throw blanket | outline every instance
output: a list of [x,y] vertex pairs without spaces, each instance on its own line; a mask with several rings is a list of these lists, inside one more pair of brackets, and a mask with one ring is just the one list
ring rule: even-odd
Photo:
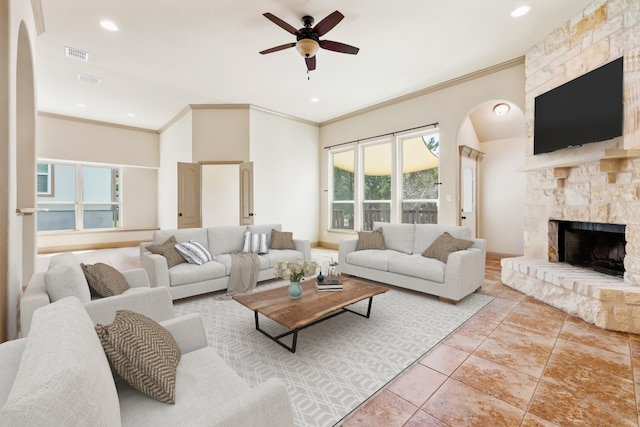
[[258,255],[254,253],[244,253],[236,252],[231,254],[231,258],[232,262],[227,290],[227,295],[231,296],[237,294],[251,291],[255,288],[260,268],[260,261]]

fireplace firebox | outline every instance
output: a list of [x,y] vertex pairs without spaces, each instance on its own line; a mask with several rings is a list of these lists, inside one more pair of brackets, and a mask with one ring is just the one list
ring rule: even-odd
[[616,276],[623,276],[625,271],[624,262],[626,251],[625,225],[617,224],[552,220],[550,230],[557,230],[556,248],[550,245],[552,251],[557,250],[557,260],[603,273]]

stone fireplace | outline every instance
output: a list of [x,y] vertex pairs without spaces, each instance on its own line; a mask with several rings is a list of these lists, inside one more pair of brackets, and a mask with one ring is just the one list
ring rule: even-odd
[[[640,333],[640,39],[634,35],[640,34],[640,9],[637,2],[625,0],[596,0],[580,14],[555,31],[526,54],[525,60],[527,129],[530,140],[524,170],[527,175],[524,234],[524,257],[502,259],[502,283],[605,329]],[[533,115],[534,97],[624,55],[624,80],[623,84],[624,114],[623,136],[611,140],[587,144],[581,147],[533,156]]]

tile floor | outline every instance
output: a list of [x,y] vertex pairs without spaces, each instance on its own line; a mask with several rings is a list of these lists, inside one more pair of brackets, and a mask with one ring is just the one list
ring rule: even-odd
[[[604,331],[500,284],[500,260],[487,260],[485,282],[480,292],[496,298],[485,308],[352,413],[340,425],[344,427],[442,426],[640,426],[637,391],[640,386],[640,335]],[[138,248],[116,249],[78,253],[82,262],[108,262],[122,270],[139,266]],[[336,256],[335,250],[313,249],[314,259],[325,260]],[[46,269],[45,255],[40,266]]]

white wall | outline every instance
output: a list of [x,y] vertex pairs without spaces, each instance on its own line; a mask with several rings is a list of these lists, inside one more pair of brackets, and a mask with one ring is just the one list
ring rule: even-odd
[[192,121],[193,125],[192,142],[193,161],[247,161],[249,157],[249,120],[250,114],[248,105],[240,105],[233,108],[231,106],[227,108],[211,106],[207,109],[198,108],[192,111]]
[[[517,64],[489,74],[394,104],[380,108],[320,127],[320,145],[324,147],[435,122],[439,122],[440,136],[440,181],[441,179],[439,222],[443,224],[457,224],[459,220],[458,209],[458,156],[457,139],[458,129],[475,106],[487,100],[496,98],[513,100],[523,107],[524,99],[524,64]],[[328,232],[327,194],[328,178],[327,153],[322,154],[321,173],[321,241],[336,244],[345,237],[344,232]],[[447,193],[453,195],[450,202],[446,197]]]
[[484,142],[480,143],[480,151],[486,153],[480,163],[480,176],[481,210],[480,223],[481,237],[487,238],[487,251],[503,255],[522,255],[524,244],[524,228],[526,173],[519,171],[523,168],[525,161],[525,149],[527,141],[525,137],[521,138],[506,139]]
[[160,169],[158,179],[158,224],[161,229],[173,229],[177,228],[177,162],[192,163],[192,113],[188,112],[160,134]]
[[480,141],[479,141],[471,120],[468,115],[464,120],[459,129],[457,141],[459,145],[465,145],[473,148],[480,151]]
[[308,239],[312,242],[318,241],[320,172],[319,167],[318,130],[317,126],[258,110],[251,110],[251,148],[250,159],[254,164],[254,224],[282,223],[283,230],[294,232],[294,238]]
[[203,165],[201,169],[201,178],[202,226],[205,227],[235,225],[239,225],[240,209],[240,193],[239,166],[235,164],[222,164],[218,165]]

